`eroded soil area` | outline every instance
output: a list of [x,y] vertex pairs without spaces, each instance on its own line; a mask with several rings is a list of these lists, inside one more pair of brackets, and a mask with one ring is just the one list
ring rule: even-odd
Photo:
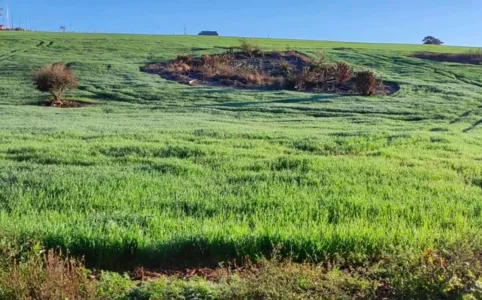
[[391,94],[398,90],[398,85],[385,83],[376,79],[374,74],[370,72],[354,72],[350,66],[343,62],[328,64],[320,60],[313,59],[297,51],[275,51],[263,53],[232,53],[213,55],[207,55],[195,58],[185,55],[180,55],[176,60],[148,65],[142,68],[141,71],[159,75],[165,79],[191,85],[200,85],[223,86],[238,88],[286,90],[346,94],[381,95]]

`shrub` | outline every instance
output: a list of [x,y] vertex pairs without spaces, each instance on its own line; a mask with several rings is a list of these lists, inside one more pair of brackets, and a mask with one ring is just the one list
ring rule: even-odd
[[304,68],[301,72],[296,74],[291,80],[293,81],[294,89],[301,91],[308,90],[316,88],[320,89],[324,88],[327,83],[329,79],[329,70],[322,66],[318,66],[312,65],[312,66]]
[[220,65],[224,65],[228,63],[232,58],[232,56],[228,54],[224,54],[222,55],[212,55],[214,56],[208,55],[204,55],[201,60],[203,65],[211,66],[215,67]]
[[377,82],[374,73],[369,71],[364,71],[356,73],[355,80],[356,90],[363,95],[367,96],[372,95],[375,93],[376,88],[376,84]]
[[178,57],[176,59],[177,63],[178,62],[189,64],[192,60],[192,56],[190,55],[178,55]]
[[288,62],[284,60],[282,60],[279,64],[273,71],[270,75],[277,76],[289,77],[293,76],[296,71],[292,65]]
[[169,72],[178,73],[188,73],[191,69],[189,65],[185,63],[179,62],[175,62],[168,65],[168,70]]
[[337,62],[333,67],[333,72],[336,79],[337,83],[341,83],[343,84],[350,80],[352,76],[352,68],[347,64],[343,62]]
[[321,66],[325,64],[326,62],[326,55],[323,49],[319,49],[315,54],[314,60],[313,58],[311,62],[313,65],[320,66]]
[[51,94],[54,98],[54,102],[60,102],[64,91],[70,89],[74,89],[78,87],[78,80],[75,75],[70,68],[68,68],[63,62],[58,62],[51,65],[44,66],[35,74],[34,78],[34,82],[38,90],[43,92],[47,92]]
[[477,59],[482,59],[482,48],[477,48],[479,49],[469,50],[467,55],[468,55]]
[[271,81],[269,76],[261,72],[256,71],[252,71],[246,70],[247,71],[242,71],[239,73],[239,77],[244,81],[244,83],[256,85],[263,85]]
[[100,279],[97,284],[96,297],[100,299],[124,299],[128,294],[135,286],[136,283],[126,274],[122,274],[110,272],[101,271]]
[[63,258],[52,250],[42,255],[40,251],[33,251],[24,259],[20,261],[15,261],[0,270],[0,299],[90,299],[94,298],[95,290],[95,284],[87,278],[85,269],[82,263],[76,260],[67,258]]
[[241,52],[242,52],[247,55],[256,57],[260,57],[264,56],[264,53],[263,52],[257,44],[247,39],[240,39],[239,42],[240,42],[240,46]]

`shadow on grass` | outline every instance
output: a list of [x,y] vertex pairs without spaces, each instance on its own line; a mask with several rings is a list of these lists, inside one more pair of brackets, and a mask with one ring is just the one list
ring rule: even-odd
[[309,103],[334,103],[333,99],[335,98],[346,97],[343,95],[317,95],[306,98],[292,98],[279,100],[263,101],[234,102],[221,103],[211,104],[201,104],[195,106],[197,107],[244,107],[254,105],[279,104],[286,104]]
[[[57,248],[68,249],[72,256],[85,257],[86,267],[117,271],[125,271],[132,270],[139,266],[169,270],[202,267],[217,267],[221,262],[230,263],[236,261],[241,264],[245,257],[255,258],[263,256],[269,258],[274,254],[275,250],[280,257],[289,257],[295,261],[300,262],[310,259],[316,261],[323,259],[325,254],[316,250],[316,242],[306,240],[300,243],[296,243],[292,240],[264,235],[256,238],[242,238],[236,241],[220,238],[209,239],[199,236],[181,238],[177,240],[154,243],[147,245],[141,245],[137,239],[126,239],[121,242],[106,242],[101,240],[93,241],[88,237],[76,237],[75,241],[67,247],[60,242],[59,236],[53,234],[43,238],[42,243],[48,248]],[[337,244],[331,243],[324,250],[328,253],[334,253],[339,250]],[[356,245],[345,245],[350,251]],[[315,260],[313,254],[319,252]],[[291,245],[291,247],[282,245]]]

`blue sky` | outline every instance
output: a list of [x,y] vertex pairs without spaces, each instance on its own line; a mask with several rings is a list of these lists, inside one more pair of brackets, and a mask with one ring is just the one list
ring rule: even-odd
[[307,1],[297,0],[246,0],[240,1],[218,0],[133,0],[129,1],[123,0],[0,0],[1,8],[8,2],[15,25],[20,24],[36,30],[57,31],[61,25],[72,26],[73,31],[90,32],[160,34],[183,34],[185,25],[189,34],[196,34],[202,30],[217,30],[221,35],[236,36],[285,38],[388,43],[420,43],[424,36],[432,35],[451,45],[463,45],[482,46],[482,0],[313,0]]

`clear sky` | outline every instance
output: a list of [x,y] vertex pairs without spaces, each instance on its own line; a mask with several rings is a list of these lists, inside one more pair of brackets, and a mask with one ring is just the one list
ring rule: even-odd
[[8,2],[15,26],[21,25],[35,30],[58,31],[60,26],[64,25],[69,29],[71,23],[73,31],[89,32],[160,34],[183,34],[185,25],[189,34],[196,34],[202,30],[217,30],[221,35],[234,36],[285,38],[388,43],[420,43],[424,36],[432,35],[451,45],[463,45],[482,46],[482,0],[295,0],[244,0],[240,1],[218,0],[75,0],[0,0],[0,6],[4,7]]

